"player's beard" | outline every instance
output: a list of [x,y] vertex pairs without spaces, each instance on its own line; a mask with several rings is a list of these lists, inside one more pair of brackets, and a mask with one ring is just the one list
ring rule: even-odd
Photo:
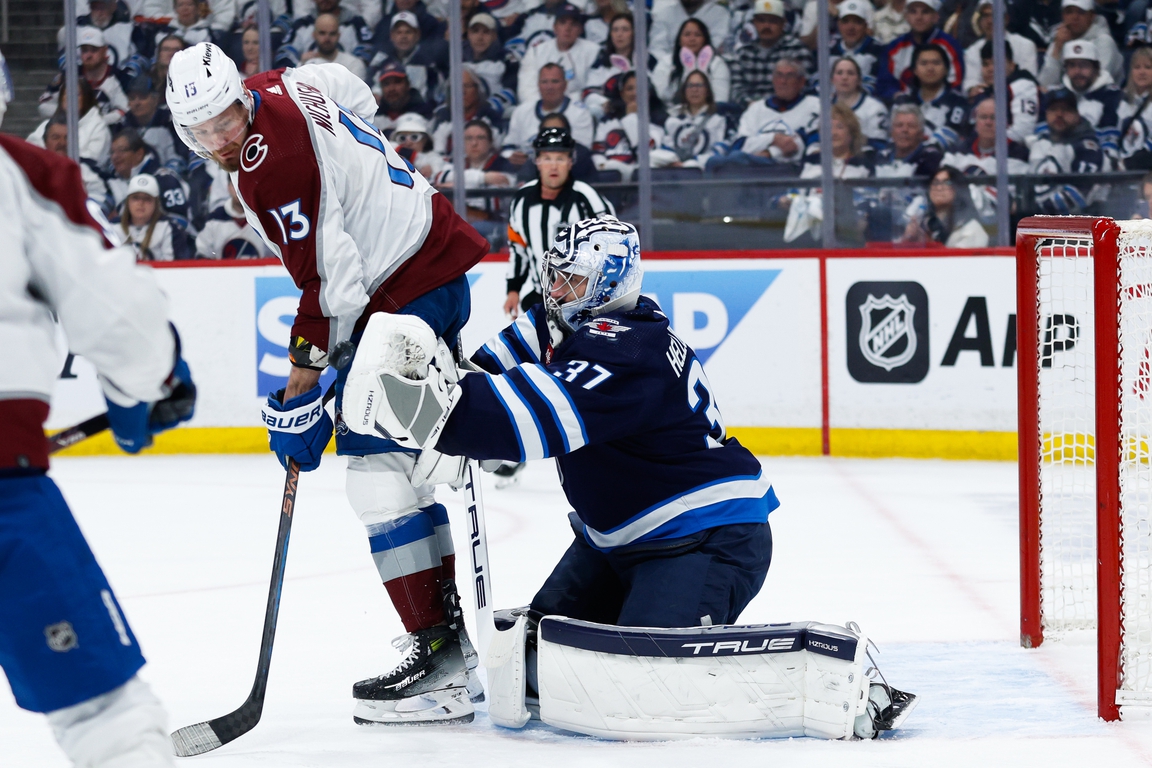
[[230,173],[237,172],[240,168],[240,161],[242,146],[242,141],[235,141],[216,151],[212,152],[213,159],[226,171]]

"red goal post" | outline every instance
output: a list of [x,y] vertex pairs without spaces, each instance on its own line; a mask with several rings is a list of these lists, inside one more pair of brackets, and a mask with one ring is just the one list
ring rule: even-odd
[[1048,633],[1095,628],[1097,636],[1098,712],[1107,721],[1121,718],[1121,705],[1152,704],[1152,466],[1149,449],[1152,433],[1152,222],[1117,222],[1101,217],[1039,217],[1024,218],[1017,229],[1018,428],[1020,498],[1021,644],[1037,648]]

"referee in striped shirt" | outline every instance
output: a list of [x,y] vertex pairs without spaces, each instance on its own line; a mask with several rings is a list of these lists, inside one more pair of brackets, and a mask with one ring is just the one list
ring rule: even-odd
[[615,214],[614,207],[589,185],[571,177],[575,141],[566,129],[555,127],[542,130],[533,142],[538,177],[518,190],[510,206],[508,236],[510,247],[510,257],[507,278],[507,297],[503,310],[513,318],[544,299],[540,284],[541,263],[559,229],[604,212]]

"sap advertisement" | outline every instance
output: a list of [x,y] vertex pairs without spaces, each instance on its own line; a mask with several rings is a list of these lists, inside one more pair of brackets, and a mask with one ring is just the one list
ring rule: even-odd
[[[822,345],[828,348],[829,422],[835,428],[1013,431],[1015,422],[1014,263],[1012,257],[826,258],[826,339],[822,331],[820,260],[813,257],[679,260],[647,259],[644,292],[659,302],[677,334],[695,350],[707,369],[726,423],[732,426],[819,429],[822,423]],[[280,265],[154,269],[153,274],[167,296],[201,394],[192,427],[259,427],[259,406],[268,393],[284,387],[290,367],[286,348],[299,293]],[[463,334],[465,350],[473,350],[504,327],[505,263],[484,261],[469,274],[473,315]],[[61,371],[48,427],[67,427],[104,409],[94,371],[86,361],[67,355],[61,343]]]

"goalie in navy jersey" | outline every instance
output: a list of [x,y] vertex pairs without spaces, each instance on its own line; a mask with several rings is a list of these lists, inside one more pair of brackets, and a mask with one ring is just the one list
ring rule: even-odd
[[[642,272],[636,228],[605,214],[560,231],[543,264],[543,282],[549,295],[477,352],[471,360],[481,369],[452,383],[452,372],[432,364],[424,380],[395,379],[439,398],[444,413],[430,432],[417,427],[414,435],[380,398],[379,369],[353,368],[345,395],[375,417],[348,424],[355,431],[381,428],[444,454],[479,459],[523,460],[556,457],[564,490],[574,509],[575,540],[532,602],[532,611],[612,624],[654,627],[683,627],[733,623],[763,584],[773,551],[767,515],[780,504],[756,457],[728,435],[700,359],[674,332],[655,301],[640,295]],[[378,316],[382,325],[404,324],[401,335],[412,334],[428,350],[432,331],[412,328],[412,320]]]

